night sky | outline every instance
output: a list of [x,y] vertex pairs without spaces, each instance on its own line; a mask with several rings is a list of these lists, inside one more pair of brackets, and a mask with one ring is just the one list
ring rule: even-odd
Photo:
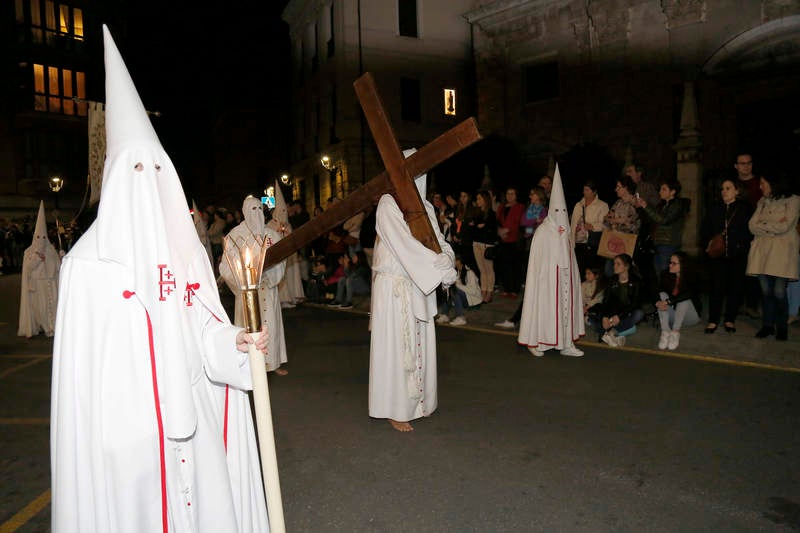
[[[287,24],[281,20],[280,15],[287,1],[254,2],[232,1],[206,6],[181,4],[177,7],[163,7],[171,4],[156,0],[128,1],[127,34],[119,36],[114,27],[110,28],[146,108],[161,112],[163,116],[152,119],[162,143],[178,168],[188,167],[187,160],[203,152],[209,144],[214,122],[225,112],[247,110],[264,114],[282,126],[285,135],[290,99],[290,48]],[[279,142],[272,145],[277,157],[288,162],[288,143]]]

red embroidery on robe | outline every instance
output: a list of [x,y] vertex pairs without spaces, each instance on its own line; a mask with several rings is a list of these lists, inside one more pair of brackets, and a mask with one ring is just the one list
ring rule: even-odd
[[158,264],[159,274],[159,290],[160,292],[159,301],[165,301],[167,296],[170,296],[172,292],[174,292],[176,288],[176,281],[171,271],[167,269],[167,264]]
[[187,307],[193,305],[192,301],[192,297],[196,294],[195,290],[199,289],[200,285],[199,283],[191,283],[187,282],[186,285],[184,297],[184,301]]

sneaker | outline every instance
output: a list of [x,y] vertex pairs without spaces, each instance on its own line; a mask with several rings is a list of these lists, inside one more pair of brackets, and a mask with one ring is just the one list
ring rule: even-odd
[[680,338],[680,331],[672,331],[669,336],[667,347],[668,350],[674,350],[678,347]]
[[662,330],[659,341],[658,346],[659,349],[664,350],[667,348],[669,342],[670,336],[671,331],[667,330]]
[[446,324],[450,322],[449,316],[442,314],[434,321],[438,324]]
[[353,308],[353,304],[351,303],[344,303],[346,304],[342,304],[338,307],[341,309],[349,309]]
[[281,308],[284,309],[291,309],[296,307],[296,305],[288,302],[281,302]]
[[535,347],[529,346],[528,349],[531,354],[536,357],[542,357],[544,354],[544,352],[539,350]]
[[457,316],[449,323],[452,325],[457,326],[466,325],[467,323],[466,319],[462,316]]
[[606,333],[602,336],[601,340],[607,344],[612,347],[618,347],[617,337],[611,333]]
[[337,308],[341,307],[341,304],[339,302],[335,301],[331,302],[332,303],[327,304],[328,307]]
[[574,346],[570,346],[561,350],[561,355],[565,356],[576,357],[580,357],[584,355],[584,352]]
[[514,329],[515,327],[515,323],[509,320],[504,320],[504,321],[497,323],[494,324],[495,327],[497,327],[505,329]]
[[627,337],[625,336],[616,336],[617,346],[618,347],[623,347],[625,346]]

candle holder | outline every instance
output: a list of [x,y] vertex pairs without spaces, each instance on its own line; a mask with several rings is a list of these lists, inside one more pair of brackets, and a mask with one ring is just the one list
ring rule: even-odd
[[[285,529],[274,436],[265,360],[264,354],[251,343],[248,350],[253,386],[253,396],[260,457],[271,532],[284,533]],[[261,318],[258,289],[261,282],[261,278],[266,251],[270,244],[266,237],[251,235],[246,238],[237,239],[228,237],[223,238],[223,255],[229,266],[241,294],[241,300],[245,330],[257,341],[261,333]]]

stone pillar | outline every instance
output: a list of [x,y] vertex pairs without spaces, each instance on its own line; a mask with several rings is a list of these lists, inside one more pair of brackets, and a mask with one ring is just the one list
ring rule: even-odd
[[694,90],[694,82],[688,81],[684,83],[684,89],[679,138],[673,147],[676,152],[677,164],[677,178],[682,186],[681,196],[691,201],[691,207],[684,226],[682,249],[690,255],[697,256],[700,251],[698,244],[700,236],[700,216],[703,203],[702,175],[703,171],[701,160],[702,140],[701,136]]

